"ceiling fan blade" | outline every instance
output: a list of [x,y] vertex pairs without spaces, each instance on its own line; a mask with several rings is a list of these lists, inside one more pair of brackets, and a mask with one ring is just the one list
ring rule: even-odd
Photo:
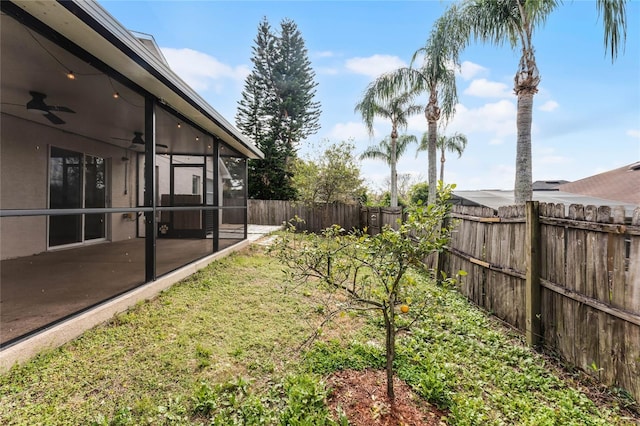
[[[49,113],[52,111],[70,113],[76,113],[73,110],[65,106],[50,106],[46,104],[44,100],[48,95],[38,92],[30,91],[32,98],[26,105],[27,110],[44,114]],[[60,124],[65,123],[57,117],[53,119],[51,117],[47,117],[48,119],[56,124]],[[63,123],[58,123],[53,120],[59,120]]]
[[50,112],[46,113],[48,114],[44,114],[44,117],[48,119],[51,123],[58,125],[63,124],[65,124],[65,121],[60,118],[52,113]]
[[74,113],[76,112],[65,106],[49,106],[47,107],[49,111],[63,112],[70,113]]

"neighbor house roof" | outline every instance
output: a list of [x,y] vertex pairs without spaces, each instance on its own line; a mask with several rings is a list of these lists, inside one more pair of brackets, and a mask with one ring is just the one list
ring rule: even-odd
[[559,186],[563,184],[570,182],[566,180],[541,180],[533,182],[532,187],[532,191],[557,191]]
[[609,171],[564,184],[559,187],[561,191],[606,199],[636,205],[640,205],[640,161],[632,164]]
[[177,75],[168,65],[159,51],[152,38],[131,32],[123,26],[95,1],[82,1],[76,0],[60,2],[52,1],[34,2],[30,0],[14,0],[12,3],[70,41],[158,99],[160,103],[170,107],[206,131],[216,136],[240,153],[250,158],[264,158],[263,154],[248,137],[244,135],[230,123]]
[[[566,213],[568,213],[569,206],[573,204],[603,206],[624,206],[626,216],[631,217],[634,210],[637,206],[632,203],[628,203],[560,191],[533,191],[533,200],[547,203],[564,204]],[[453,192],[453,202],[457,204],[476,206],[484,206],[496,210],[500,207],[514,205],[514,196],[512,190],[479,190],[459,191],[457,190]]]

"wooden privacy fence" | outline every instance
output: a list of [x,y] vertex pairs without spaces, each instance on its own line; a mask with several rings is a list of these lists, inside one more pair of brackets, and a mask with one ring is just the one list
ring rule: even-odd
[[604,383],[626,389],[640,402],[640,208],[636,209],[631,218],[625,218],[624,209],[618,208],[555,204],[539,204],[532,201],[525,206],[500,208],[497,214],[491,208],[455,206],[451,218],[457,222],[448,249],[439,264],[450,277],[462,269],[468,273],[461,281],[461,291],[473,301],[525,333],[530,344],[541,344]]
[[296,225],[297,229],[304,231],[317,232],[334,224],[338,224],[347,230],[360,227],[360,206],[340,203],[322,204],[315,204],[312,206],[307,206],[289,201],[277,200],[262,200],[248,199],[248,221],[250,224],[265,225],[280,225],[297,216],[304,219],[305,223]]
[[301,231],[318,232],[334,224],[339,224],[345,229],[349,230],[354,228],[361,229],[367,228],[369,234],[373,235],[379,233],[383,226],[388,225],[397,230],[399,221],[402,217],[402,208],[378,207],[362,207],[355,205],[339,203],[323,204],[316,204],[312,207],[299,204],[291,201],[275,200],[262,200],[248,199],[248,220],[250,224],[267,225],[279,225],[297,216],[304,219],[305,223],[297,226]]

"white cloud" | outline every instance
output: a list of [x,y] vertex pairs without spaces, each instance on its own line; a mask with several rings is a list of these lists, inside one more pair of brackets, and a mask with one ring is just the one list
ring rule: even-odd
[[479,79],[473,80],[469,86],[465,89],[463,93],[472,96],[491,98],[506,98],[514,96],[510,88],[504,83],[489,81],[483,78],[484,79]]
[[640,129],[630,129],[625,133],[629,136],[640,139]]
[[538,109],[542,111],[549,112],[553,111],[559,107],[559,105],[556,101],[550,100],[541,105]]
[[356,57],[347,60],[345,64],[346,68],[353,73],[360,74],[375,78],[386,72],[390,72],[402,67],[407,67],[406,63],[396,56],[375,54],[375,55],[368,57]]
[[408,118],[408,122],[407,131],[410,133],[416,133],[420,138],[424,132],[427,131],[427,122],[425,117],[424,112],[422,112]]
[[358,140],[369,139],[369,134],[364,124],[357,122],[348,122],[346,123],[336,123],[330,131],[328,137],[333,141],[345,141],[351,139]]
[[468,61],[463,61],[459,71],[459,75],[465,80],[469,80],[479,74],[484,74],[487,72],[487,68],[481,66],[472,62]]
[[166,58],[172,70],[177,74],[188,84],[195,90],[207,90],[212,88],[218,92],[222,90],[223,86],[220,80],[231,80],[241,83],[245,80],[250,71],[246,66],[242,65],[234,67],[221,62],[214,57],[202,52],[186,48],[181,49],[169,48],[162,48],[162,53]]
[[474,109],[470,109],[461,104],[456,105],[456,114],[448,127],[451,132],[457,131],[467,135],[477,132],[482,132],[491,134],[495,140],[516,134],[516,121],[517,111],[514,102],[506,100],[501,100],[495,103],[489,103]]
[[533,148],[533,157],[534,164],[541,166],[548,165],[568,164],[572,162],[571,158],[558,154],[556,148],[547,146],[542,146],[534,144],[532,148]]
[[489,145],[500,145],[504,144],[504,140],[497,138],[493,138],[489,140]]

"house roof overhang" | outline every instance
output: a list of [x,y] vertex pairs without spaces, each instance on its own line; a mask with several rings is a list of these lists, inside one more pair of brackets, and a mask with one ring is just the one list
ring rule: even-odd
[[125,28],[95,1],[70,1],[58,2],[23,0],[14,0],[12,3],[102,62],[156,98],[161,103],[183,116],[205,131],[215,135],[239,153],[250,158],[264,158],[263,154],[252,142],[230,123],[179,77],[159,58],[150,51],[130,31]]

